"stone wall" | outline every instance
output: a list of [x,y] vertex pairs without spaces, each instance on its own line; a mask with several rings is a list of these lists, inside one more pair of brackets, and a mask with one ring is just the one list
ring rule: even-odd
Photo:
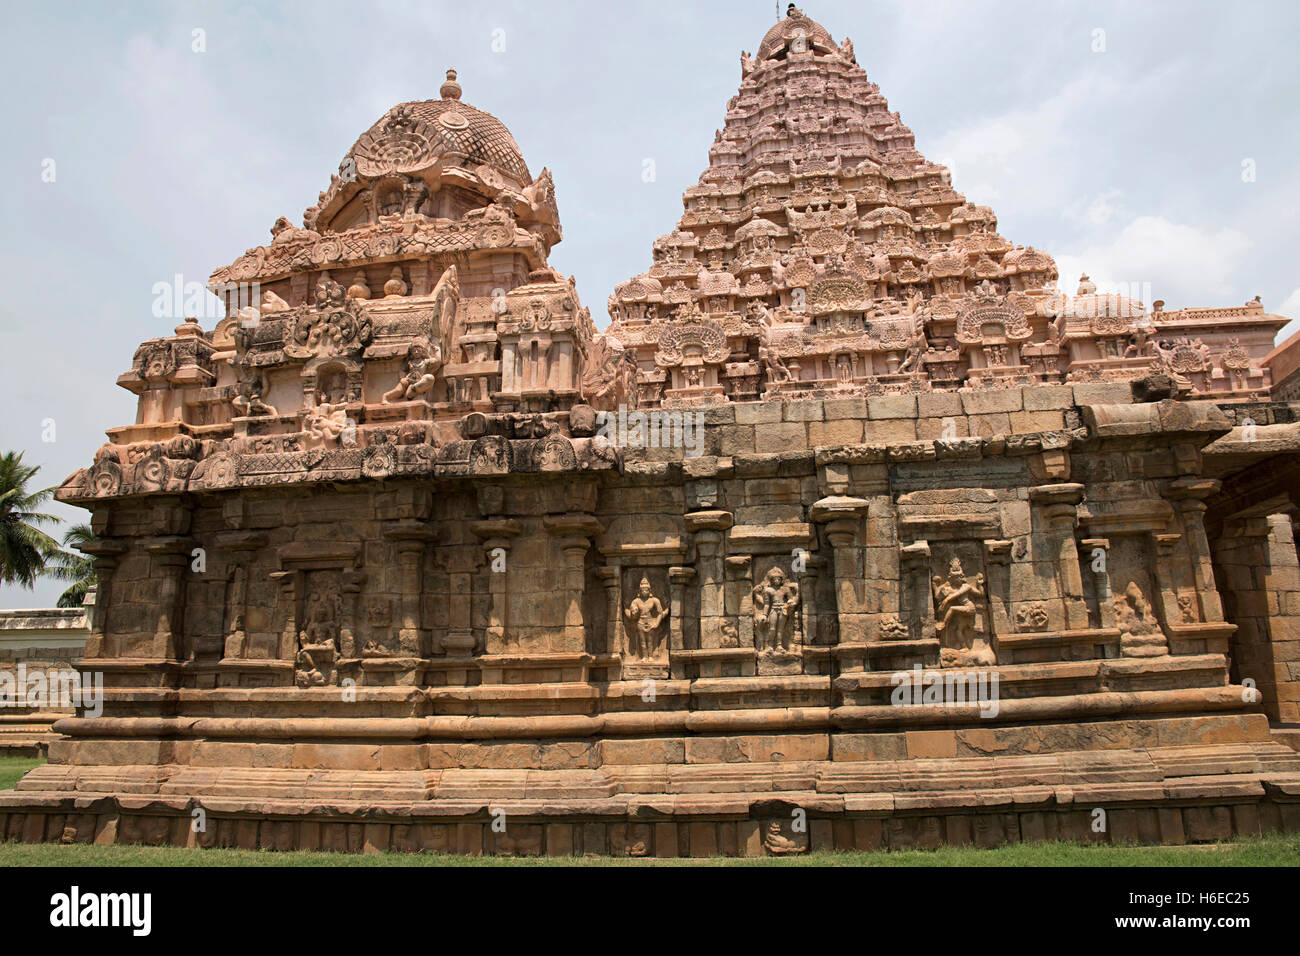
[[[30,675],[42,675],[45,687],[58,686],[59,676],[73,673],[73,664],[83,656],[86,636],[90,633],[88,609],[48,609],[0,611],[0,671],[18,687]],[[12,754],[43,753],[55,736],[50,729],[53,721],[73,713],[72,709],[44,703],[40,706],[27,706],[25,694],[0,708],[0,752]]]

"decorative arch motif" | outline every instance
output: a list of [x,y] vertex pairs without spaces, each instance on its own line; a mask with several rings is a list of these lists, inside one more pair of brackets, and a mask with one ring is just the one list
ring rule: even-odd
[[991,324],[1001,327],[1006,338],[1011,341],[1023,341],[1031,336],[1031,328],[1023,310],[1002,304],[995,305],[978,305],[965,311],[958,319],[956,334],[958,341],[964,344],[978,344],[983,342],[983,328]]
[[673,367],[681,364],[685,357],[685,351],[693,346],[700,348],[704,362],[714,364],[724,362],[729,354],[725,333],[717,323],[688,321],[671,324],[659,334],[658,349],[655,355],[655,364],[659,367]]

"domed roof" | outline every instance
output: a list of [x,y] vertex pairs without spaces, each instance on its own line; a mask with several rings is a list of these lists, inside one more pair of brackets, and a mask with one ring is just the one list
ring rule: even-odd
[[781,20],[768,31],[758,49],[757,59],[764,60],[776,53],[786,49],[787,45],[797,37],[803,37],[814,46],[833,50],[838,48],[829,33],[820,24],[804,15],[794,4],[790,4],[785,18]]
[[408,102],[397,105],[360,137],[348,155],[356,160],[358,172],[369,177],[393,172],[412,173],[428,167],[440,156],[447,165],[472,166],[487,165],[508,177],[521,187],[533,181],[518,146],[508,129],[496,117],[460,101],[461,89],[454,70],[449,70],[438,100]]

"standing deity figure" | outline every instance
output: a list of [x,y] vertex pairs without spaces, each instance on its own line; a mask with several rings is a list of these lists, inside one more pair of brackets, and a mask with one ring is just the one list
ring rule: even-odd
[[435,343],[431,349],[415,342],[409,347],[405,362],[405,373],[393,389],[383,394],[381,403],[386,404],[402,400],[411,401],[433,388],[437,371],[441,366],[441,351]]
[[630,625],[628,633],[631,655],[642,660],[652,659],[658,656],[662,637],[660,629],[668,614],[661,601],[653,594],[649,580],[643,577],[639,585],[637,596],[632,601],[624,613]]
[[792,377],[784,362],[775,351],[764,346],[759,347],[759,358],[761,365],[766,371],[769,385],[790,381]]
[[772,653],[791,650],[798,605],[800,600],[798,584],[788,580],[780,567],[773,567],[759,584],[752,588],[753,620],[757,646],[761,653]]
[[958,558],[952,558],[947,580],[936,574],[933,579],[933,594],[936,606],[936,629],[942,644],[941,660],[944,666],[954,666],[964,664],[990,665],[996,662],[986,636],[976,629],[977,601],[985,597],[985,579],[982,573],[975,575],[973,580],[967,577]]

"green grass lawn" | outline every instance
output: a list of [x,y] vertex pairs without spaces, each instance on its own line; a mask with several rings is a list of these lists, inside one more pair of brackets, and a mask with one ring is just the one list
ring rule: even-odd
[[0,790],[7,790],[12,789],[20,778],[30,770],[44,763],[44,758],[36,757],[0,757]]
[[1300,836],[1288,835],[1209,846],[1162,847],[1088,846],[1060,843],[1014,845],[992,850],[960,848],[889,853],[822,853],[779,858],[682,860],[587,858],[524,858],[466,857],[417,854],[357,854],[251,851],[228,849],[192,850],[168,847],[25,844],[0,843],[0,866],[498,866],[675,866],[1086,866],[1150,866],[1173,867],[1240,866],[1300,866]]
[[[471,857],[416,854],[349,854],[310,852],[276,852],[227,849],[195,850],[169,847],[72,845],[0,843],[0,866],[498,866],[625,866],[1011,866],[1156,866],[1179,867],[1216,866],[1300,866],[1300,833],[1207,846],[1150,847],[1080,845],[1064,843],[1017,844],[996,849],[946,848],[930,851],[826,853],[750,859],[728,858],[702,859],[523,858]],[[10,789],[25,772],[44,762],[38,758],[0,757],[0,789]]]

